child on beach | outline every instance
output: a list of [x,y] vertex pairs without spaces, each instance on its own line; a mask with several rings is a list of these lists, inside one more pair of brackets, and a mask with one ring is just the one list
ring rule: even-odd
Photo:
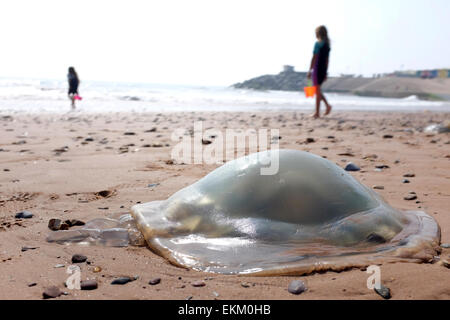
[[312,76],[313,84],[316,88],[316,112],[311,116],[315,119],[320,117],[320,103],[322,99],[326,106],[326,111],[323,115],[328,115],[331,111],[332,108],[327,101],[324,95],[321,90],[322,83],[326,80],[327,76],[328,64],[330,48],[330,41],[328,37],[328,33],[325,26],[319,26],[316,30],[316,36],[318,41],[315,44],[313,53],[313,57],[311,61],[310,70],[307,75],[310,80]]
[[69,88],[68,93],[70,100],[71,98],[71,103],[72,109],[75,109],[75,98],[78,94],[79,79],[74,67],[70,67],[69,66],[67,78],[68,77]]

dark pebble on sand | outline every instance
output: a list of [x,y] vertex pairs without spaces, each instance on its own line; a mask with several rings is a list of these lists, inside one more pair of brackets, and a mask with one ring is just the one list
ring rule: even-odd
[[190,284],[194,287],[204,287],[206,285],[205,282],[201,281],[196,281]]
[[38,248],[39,247],[22,247],[21,250],[23,252],[30,250],[34,250]]
[[82,220],[73,219],[69,219],[71,220],[67,220],[63,222],[65,223],[70,227],[77,226],[81,226],[85,225],[85,222],[81,221]]
[[417,195],[413,194],[410,194],[406,196],[405,195],[404,200],[410,201],[415,200],[417,199]]
[[134,132],[125,132],[124,135],[136,135],[136,133]]
[[403,177],[411,178],[416,176],[415,175],[414,173],[413,173],[406,173],[408,174],[404,174]]
[[122,277],[114,279],[111,283],[113,285],[122,285],[126,284],[135,280],[134,278],[126,277]]
[[387,165],[378,165],[376,166],[375,167],[375,168],[380,169],[387,169],[390,167]]
[[148,187],[151,188],[156,187],[161,184],[157,183],[151,183],[153,184],[149,184]]
[[360,167],[359,167],[353,163],[348,163],[345,168],[346,171],[360,171]]
[[304,282],[300,280],[295,280],[291,281],[288,287],[288,291],[293,294],[300,294],[306,291],[306,286]]
[[158,128],[154,127],[150,129],[145,131],[146,133],[151,132],[155,132],[158,130],[156,129]]
[[308,144],[309,143],[314,143],[315,141],[315,139],[313,138],[308,137],[305,142]]
[[87,257],[83,255],[79,254],[74,254],[72,257],[72,263],[82,263],[86,261],[87,259]]
[[393,137],[393,135],[387,134],[382,136],[384,137],[382,138],[387,139],[392,139]]
[[160,283],[161,282],[161,278],[155,278],[149,281],[150,286],[151,285],[156,285]]
[[15,216],[16,219],[28,219],[33,217],[33,214],[31,212],[27,211],[22,211],[18,213]]
[[54,231],[63,230],[67,230],[69,229],[69,225],[67,223],[63,222],[59,219],[50,219],[48,223],[48,227],[49,229]]
[[94,290],[98,288],[98,284],[96,280],[84,280],[86,281],[81,281],[80,286],[82,291],[83,290]]
[[28,287],[33,287],[37,285],[37,283],[33,282],[31,283],[30,284],[29,282]]
[[43,298],[46,299],[55,298],[59,297],[62,293],[58,287],[54,286],[53,286],[45,289],[43,293]]
[[406,184],[411,182],[407,179],[403,179],[402,182],[402,183]]
[[382,285],[381,285],[379,289],[375,288],[374,289],[375,292],[379,295],[385,299],[390,299],[391,297],[390,289]]

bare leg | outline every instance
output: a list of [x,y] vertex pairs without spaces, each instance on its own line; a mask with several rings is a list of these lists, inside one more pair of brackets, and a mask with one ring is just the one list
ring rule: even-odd
[[75,109],[75,96],[73,95],[68,96],[70,97],[71,101],[71,105],[72,109]]
[[325,94],[321,94],[321,97],[324,102],[326,106],[326,112],[323,114],[326,115],[330,114],[330,113],[332,109],[331,105],[329,104],[324,95]]
[[320,103],[322,99],[321,91],[319,86],[320,85],[316,86],[316,110],[314,114],[313,113],[313,118],[316,119],[320,117]]

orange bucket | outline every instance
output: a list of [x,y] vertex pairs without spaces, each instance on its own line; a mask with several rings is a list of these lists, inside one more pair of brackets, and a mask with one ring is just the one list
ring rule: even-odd
[[309,87],[304,87],[304,91],[307,98],[310,97],[314,97],[314,96],[316,92],[316,87],[314,86],[307,86]]

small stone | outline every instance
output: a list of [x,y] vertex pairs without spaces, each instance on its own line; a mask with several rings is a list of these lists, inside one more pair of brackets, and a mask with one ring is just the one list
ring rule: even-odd
[[208,145],[212,143],[212,141],[204,139],[202,139],[202,144],[204,145]]
[[23,252],[30,250],[34,250],[40,247],[22,247],[21,250]]
[[158,128],[154,127],[150,129],[145,131],[147,133],[151,132],[155,132],[158,130],[156,129]]
[[241,286],[244,288],[249,288],[250,286],[251,285],[247,282],[243,282],[242,284],[241,282]]
[[150,286],[151,285],[156,285],[160,283],[161,282],[161,278],[155,278],[149,281]]
[[63,230],[67,230],[69,229],[69,225],[61,220],[59,219],[50,219],[48,223],[48,227],[49,229],[54,231]]
[[85,222],[84,222],[80,220],[74,219],[69,219],[71,220],[67,220],[63,222],[68,225],[70,227],[77,226],[81,226],[85,225]]
[[303,281],[299,280],[294,280],[289,284],[288,289],[288,291],[293,294],[300,294],[307,290],[305,283]]
[[405,177],[410,178],[415,177],[415,174],[413,173],[407,173],[402,176]]
[[190,284],[194,287],[204,287],[206,285],[205,282],[201,281],[196,281]]
[[62,268],[66,265],[62,264],[58,264],[53,267],[55,268]]
[[102,268],[98,266],[96,266],[93,268],[93,271],[94,273],[98,273],[102,271]]
[[373,189],[382,190],[384,190],[384,186],[379,185],[375,185],[374,187],[373,185]]
[[402,183],[406,184],[411,182],[407,179],[403,179],[402,182]]
[[374,289],[375,292],[385,299],[390,299],[391,297],[390,289],[386,287],[383,285],[381,285],[379,289],[375,288]]
[[124,135],[136,135],[136,133],[134,132],[124,132]]
[[447,249],[449,249],[450,247],[450,243],[445,243],[440,245],[442,246],[440,247]]
[[114,279],[111,283],[113,285],[123,285],[128,283],[134,281],[134,279],[129,277],[122,277]]
[[83,290],[94,290],[98,288],[98,284],[96,280],[84,280],[86,281],[81,281],[80,286],[82,291]]
[[377,169],[386,169],[391,168],[387,165],[379,165],[375,166]]
[[86,261],[87,259],[87,257],[83,255],[79,254],[74,254],[72,257],[72,263],[82,263]]
[[359,171],[361,170],[360,167],[359,167],[355,164],[350,162],[350,163],[347,164],[345,168],[346,171]]
[[33,282],[31,283],[30,284],[29,282],[28,287],[33,287],[37,285],[37,283]]
[[308,137],[307,139],[306,137],[305,143],[309,144],[310,143],[314,143],[315,141],[315,139],[313,138]]
[[62,293],[58,287],[54,286],[53,286],[45,289],[43,293],[43,298],[46,299],[55,298],[59,297]]
[[160,185],[159,183],[151,183],[153,184],[149,184],[147,187],[151,188],[156,187]]
[[27,211],[22,211],[18,213],[16,213],[15,218],[18,219],[28,219],[33,217],[33,214],[31,212]]
[[383,139],[392,139],[393,137],[393,135],[388,134],[384,134],[386,135],[383,135]]
[[413,200],[415,200],[417,199],[417,195],[413,194],[410,194],[406,196],[405,195],[404,200],[410,201]]

